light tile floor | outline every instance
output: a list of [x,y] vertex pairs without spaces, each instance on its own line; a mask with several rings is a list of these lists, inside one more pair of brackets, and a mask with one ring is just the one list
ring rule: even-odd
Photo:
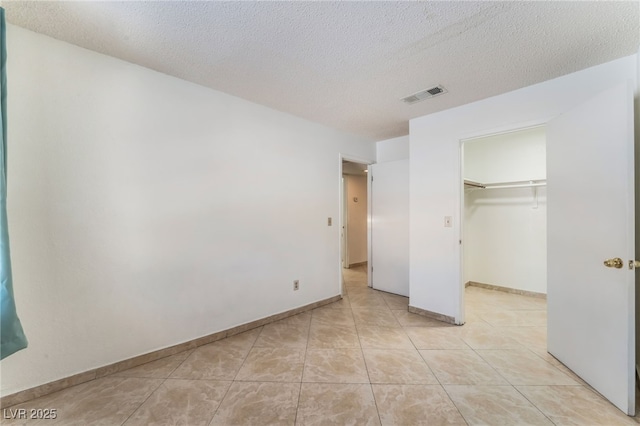
[[[342,301],[192,350],[77,386],[5,410],[3,418],[20,409],[57,409],[57,419],[37,423],[72,425],[294,425],[336,424],[343,425],[612,425],[636,424],[593,391],[575,375],[546,352],[546,304],[545,300],[470,287],[466,291],[467,324],[461,327],[449,325],[407,312],[408,299],[367,288],[364,268],[344,270],[346,294]],[[25,424],[29,421],[3,419],[3,424]]]

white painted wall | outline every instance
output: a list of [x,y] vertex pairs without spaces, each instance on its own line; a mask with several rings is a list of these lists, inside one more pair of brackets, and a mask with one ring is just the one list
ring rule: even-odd
[[[441,112],[410,120],[410,222],[411,228],[410,251],[410,304],[419,308],[455,317],[459,323],[462,319],[462,284],[460,233],[462,183],[461,179],[460,140],[516,129],[543,123],[619,82],[630,80],[636,81],[636,54],[601,65],[505,94]],[[444,216],[453,216],[453,228],[443,227]]]
[[[471,281],[546,294],[546,187],[533,188],[489,189],[465,189],[465,211],[463,233],[464,267],[463,282]],[[546,166],[545,149],[546,143],[544,126],[530,129],[471,140],[464,142],[464,179],[485,183],[516,182],[520,181],[546,179]]]
[[544,126],[540,126],[515,132],[507,133],[469,140],[464,142],[464,175],[465,179],[486,183],[515,182],[520,181],[546,179],[546,143]]
[[409,135],[399,137],[376,142],[376,159],[378,163],[383,162],[402,160],[409,158]]
[[348,233],[347,244],[348,258],[349,266],[368,261],[367,246],[367,218],[368,214],[367,209],[368,204],[367,199],[367,176],[349,175],[345,175],[345,180],[346,196],[345,203],[347,210],[347,229]]
[[[339,218],[340,153],[373,161],[376,144],[274,110],[15,27],[8,26],[9,141],[8,209],[16,302],[30,347],[2,361],[2,395],[8,394],[185,341],[339,294],[339,226],[327,227],[327,217]],[[300,279],[300,291],[292,292],[292,280]]]

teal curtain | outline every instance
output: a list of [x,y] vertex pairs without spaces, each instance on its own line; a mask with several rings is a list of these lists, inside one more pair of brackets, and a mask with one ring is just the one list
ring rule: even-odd
[[0,7],[0,109],[1,115],[0,120],[1,136],[0,151],[0,279],[1,283],[0,296],[0,360],[18,351],[27,347],[27,341],[17,314],[14,300],[10,256],[7,213],[6,208],[7,186],[7,107],[6,103],[7,95],[6,62],[6,26],[4,9]]

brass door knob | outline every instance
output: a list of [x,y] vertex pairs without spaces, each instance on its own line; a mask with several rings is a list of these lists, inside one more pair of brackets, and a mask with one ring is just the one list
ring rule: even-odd
[[622,259],[620,258],[611,258],[613,259],[608,259],[603,262],[606,267],[610,267],[619,269],[623,267],[624,263]]

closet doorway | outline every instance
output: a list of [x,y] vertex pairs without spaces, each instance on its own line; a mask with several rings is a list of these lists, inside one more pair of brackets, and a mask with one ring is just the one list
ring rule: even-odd
[[[546,353],[546,295],[547,291],[546,202],[546,138],[544,125],[516,131],[466,140],[462,144],[463,156],[462,164],[464,180],[462,239],[463,282],[465,286],[465,320],[497,327],[523,326],[535,334],[526,338],[536,341],[541,353]],[[505,335],[519,331],[504,329]]]

